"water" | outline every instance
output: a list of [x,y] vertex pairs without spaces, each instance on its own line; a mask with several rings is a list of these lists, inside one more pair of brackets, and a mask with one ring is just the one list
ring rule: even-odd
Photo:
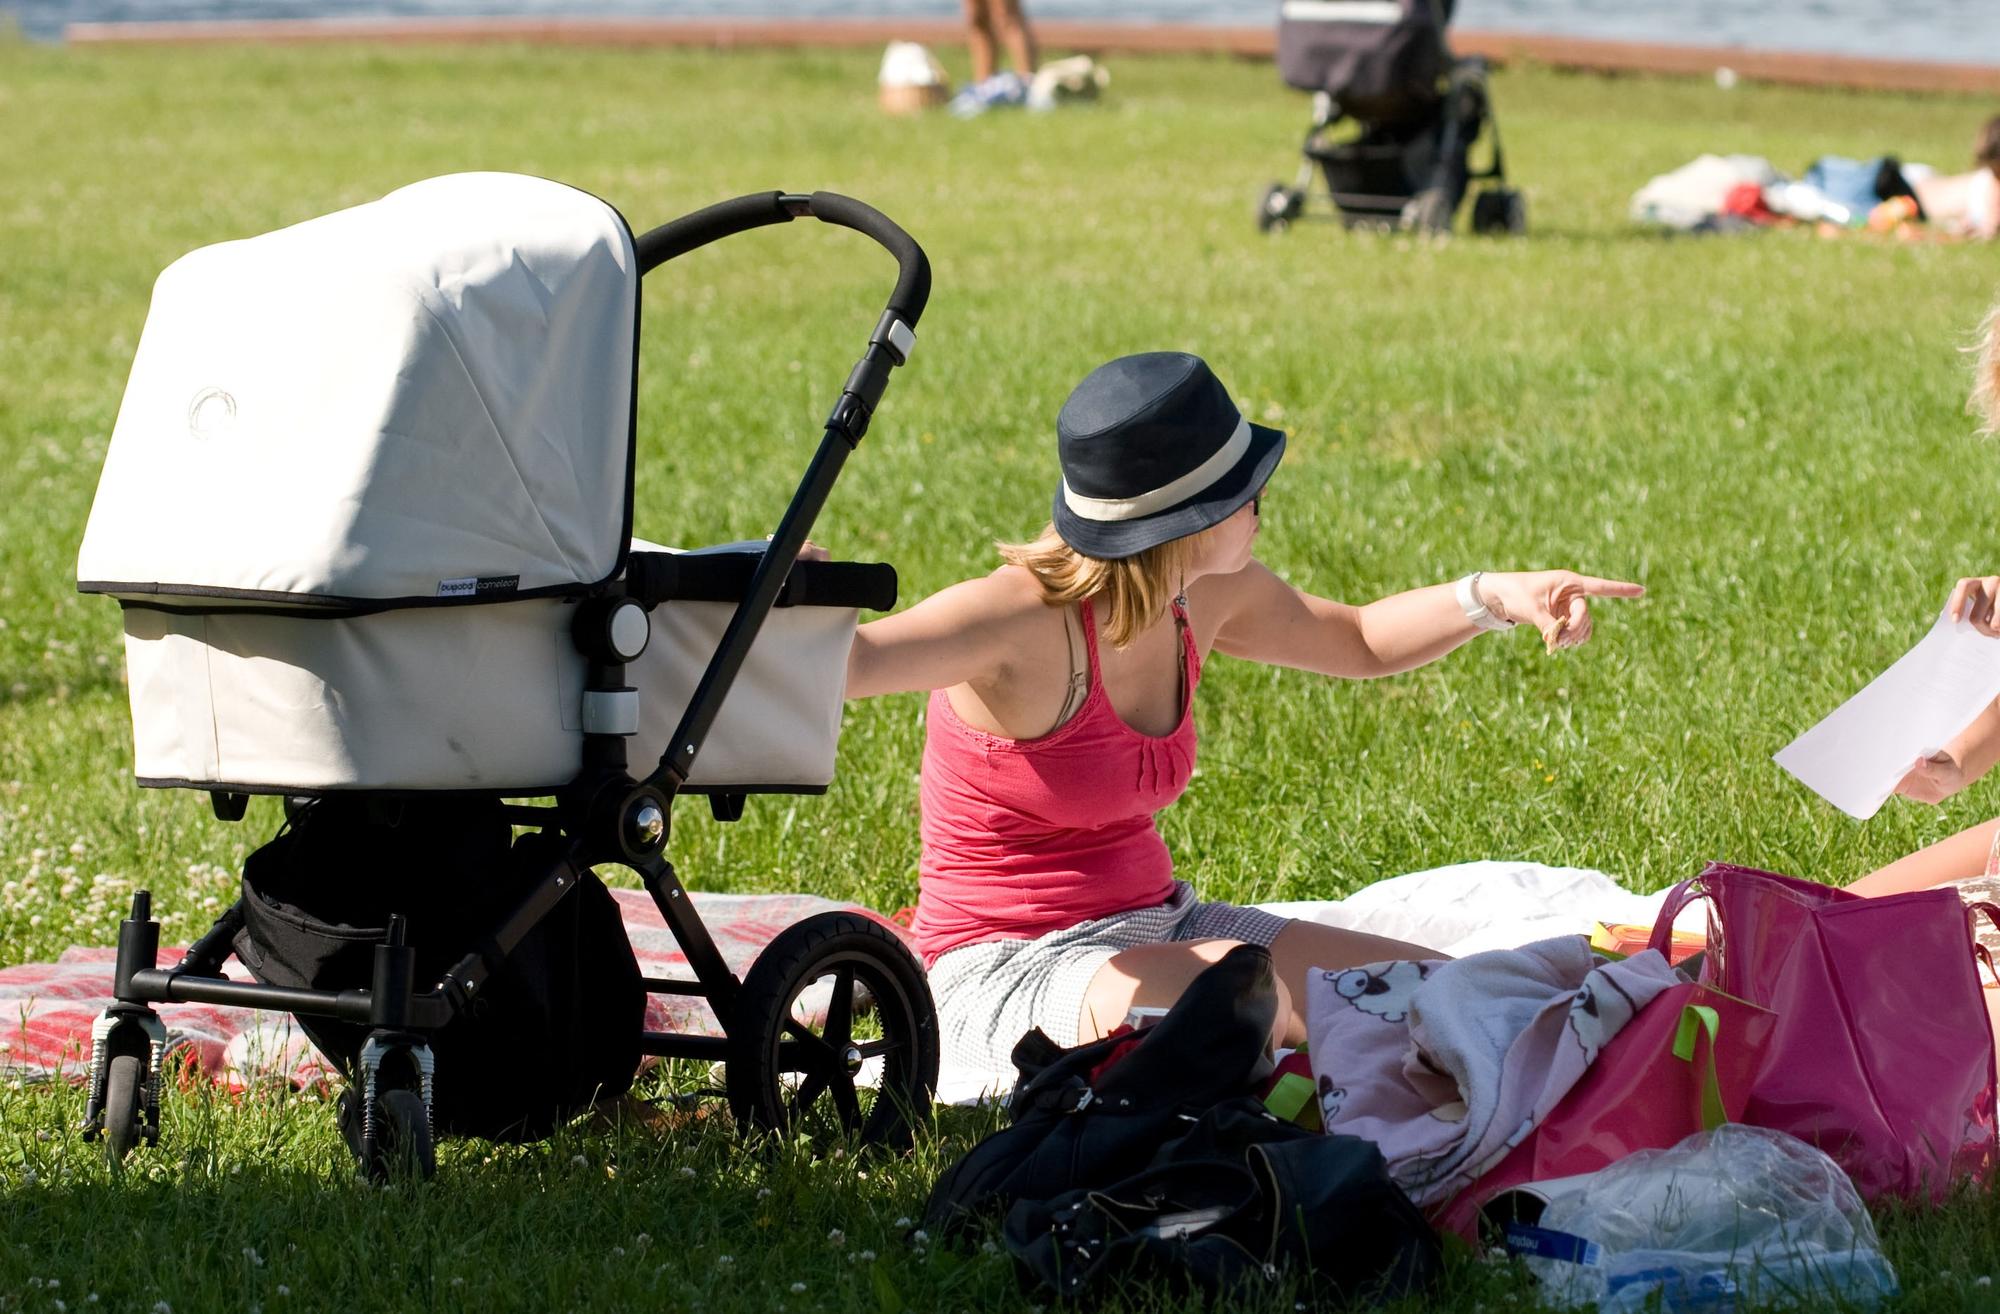
[[[1457,27],[1611,39],[1824,52],[2000,65],[2000,26],[1994,0],[1460,0]],[[0,0],[0,13],[14,13],[30,36],[54,40],[65,22],[187,19],[509,15],[642,17],[827,18],[957,17],[961,0]],[[1031,17],[1259,26],[1274,21],[1274,0],[1027,0]]]

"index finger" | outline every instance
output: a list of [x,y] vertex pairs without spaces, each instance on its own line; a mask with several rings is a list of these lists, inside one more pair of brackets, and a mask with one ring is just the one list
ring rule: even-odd
[[1646,591],[1642,584],[1587,576],[1578,576],[1578,584],[1586,594],[1592,596],[1637,598],[1644,595]]

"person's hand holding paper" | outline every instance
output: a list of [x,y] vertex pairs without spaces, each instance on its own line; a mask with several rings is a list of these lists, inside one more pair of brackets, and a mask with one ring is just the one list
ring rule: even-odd
[[[1928,634],[1910,651],[1847,702],[1774,756],[1776,763],[1851,817],[1866,820],[1911,774],[1916,760],[1932,758],[2000,695],[2000,639],[1995,639],[1995,590],[1986,590],[1984,580],[1965,580],[1953,592],[1951,603]],[[1938,763],[1939,786],[1948,770]]]

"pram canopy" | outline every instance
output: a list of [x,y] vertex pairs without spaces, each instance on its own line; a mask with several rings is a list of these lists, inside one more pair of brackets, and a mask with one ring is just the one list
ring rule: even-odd
[[377,200],[267,234],[192,251],[159,276],[79,555],[79,588],[137,601],[193,607],[397,608],[497,601],[569,592],[616,577],[629,553],[639,293],[633,234],[616,209],[579,189],[520,175],[473,172],[418,182]]
[[1277,47],[1278,67],[1287,84],[1302,91],[1328,94],[1346,116],[1371,122],[1395,123],[1429,116],[1439,99],[1438,80],[1450,63],[1444,33],[1453,9],[1451,0],[1284,0],[1280,7]]

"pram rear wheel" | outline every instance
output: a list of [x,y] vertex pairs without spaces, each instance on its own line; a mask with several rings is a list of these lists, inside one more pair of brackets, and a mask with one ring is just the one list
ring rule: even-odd
[[108,1159],[114,1164],[121,1164],[140,1142],[145,1131],[142,1121],[145,1064],[138,1055],[122,1054],[111,1058],[107,1067],[103,1127],[103,1137]]
[[1494,187],[1481,193],[1474,198],[1471,221],[1474,232],[1482,234],[1504,234],[1519,235],[1526,231],[1525,197],[1519,191],[1509,188]]
[[742,1130],[829,1132],[895,1148],[907,1144],[917,1121],[928,1114],[941,1060],[935,1010],[921,965],[891,930],[857,913],[824,913],[787,927],[758,957],[745,978],[732,1025],[726,1083],[732,1112]]

